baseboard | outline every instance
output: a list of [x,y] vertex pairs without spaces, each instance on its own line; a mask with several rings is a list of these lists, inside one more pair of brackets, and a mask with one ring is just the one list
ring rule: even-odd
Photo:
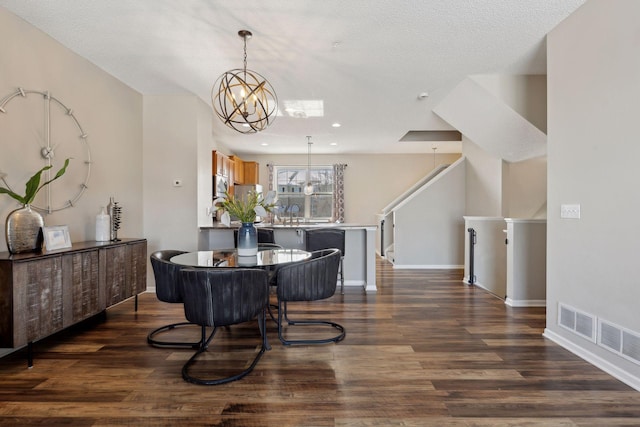
[[581,347],[550,330],[546,327],[543,336],[545,337],[581,358],[607,373],[631,387],[640,392],[640,378],[637,377],[623,370],[597,355]]
[[463,269],[465,265],[402,265],[394,264],[393,267],[395,269]]
[[546,307],[546,300],[514,300],[508,297],[505,300],[505,304],[512,307]]

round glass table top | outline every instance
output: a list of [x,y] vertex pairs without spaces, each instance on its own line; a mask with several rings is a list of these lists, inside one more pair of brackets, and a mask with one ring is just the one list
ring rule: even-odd
[[265,267],[301,261],[311,258],[311,253],[300,249],[271,249],[259,250],[256,256],[238,256],[235,249],[222,250],[190,252],[171,257],[170,262],[181,265],[195,267],[215,267],[224,268],[253,267]]

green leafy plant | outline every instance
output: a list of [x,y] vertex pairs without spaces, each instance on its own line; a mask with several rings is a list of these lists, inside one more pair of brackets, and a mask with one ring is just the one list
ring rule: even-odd
[[253,191],[249,192],[245,198],[240,199],[229,195],[228,191],[224,191],[224,197],[217,198],[214,202],[214,210],[222,210],[223,214],[220,221],[227,226],[230,226],[230,222],[231,216],[237,217],[242,222],[254,222],[257,215],[266,216],[272,209],[275,205],[275,191],[269,191],[265,197],[260,193]]
[[26,184],[25,192],[24,196],[19,195],[8,188],[8,185],[4,179],[6,175],[0,175],[0,177],[7,187],[0,187],[0,194],[6,194],[21,203],[25,205],[31,204],[40,190],[44,187],[62,176],[66,171],[66,169],[69,164],[70,159],[66,159],[63,166],[56,174],[53,178],[41,184],[40,182],[42,173],[52,168],[52,166],[45,166],[33,175]]

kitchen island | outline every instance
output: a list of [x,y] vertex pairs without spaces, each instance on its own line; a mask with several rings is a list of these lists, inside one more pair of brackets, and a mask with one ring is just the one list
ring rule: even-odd
[[[344,264],[345,286],[362,286],[366,292],[376,292],[375,253],[376,226],[359,224],[344,223],[340,224],[334,223],[296,223],[292,224],[274,224],[264,223],[256,224],[257,228],[269,228],[274,230],[275,242],[284,248],[299,249],[305,249],[304,230],[312,228],[336,228],[345,230],[345,245]],[[239,228],[240,223],[233,223],[228,227],[218,222],[214,222],[212,226],[200,227],[198,250],[230,249],[234,247],[234,235],[233,230]]]

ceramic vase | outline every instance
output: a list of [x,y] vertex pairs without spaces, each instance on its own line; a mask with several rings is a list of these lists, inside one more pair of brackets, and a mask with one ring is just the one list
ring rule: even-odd
[[43,237],[42,228],[44,225],[43,217],[37,212],[33,210],[30,205],[26,205],[21,208],[15,210],[9,213],[6,220],[6,239],[9,253],[38,252],[42,250]]
[[243,222],[241,226],[238,231],[237,242],[237,255],[245,257],[246,256],[253,256],[257,255],[258,247],[257,234],[257,230],[252,222]]

